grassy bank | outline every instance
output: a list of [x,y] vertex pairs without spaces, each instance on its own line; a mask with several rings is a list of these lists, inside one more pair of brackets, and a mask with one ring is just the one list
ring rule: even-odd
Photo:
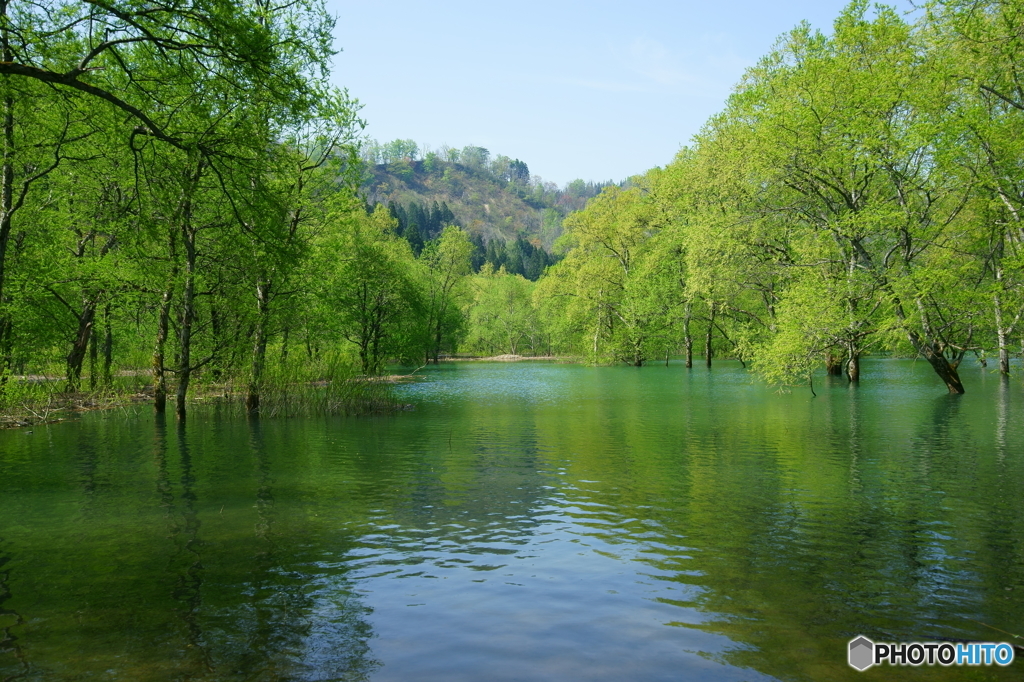
[[[394,397],[393,386],[401,377],[365,377],[357,375],[346,363],[327,357],[323,362],[299,367],[280,365],[270,368],[260,385],[260,416],[269,418],[322,415],[357,415],[398,410],[405,406]],[[154,394],[151,377],[143,370],[127,370],[111,378],[107,385],[89,390],[68,391],[63,378],[48,375],[4,376],[0,385],[0,428],[16,428],[61,421],[80,413],[97,410],[122,410],[138,413],[152,409]],[[216,405],[230,414],[247,415],[246,401],[251,382],[244,376],[219,381],[210,376],[190,385],[188,406],[202,410],[206,406]],[[168,388],[172,396],[175,388],[172,381]],[[168,411],[174,410],[169,402]]]

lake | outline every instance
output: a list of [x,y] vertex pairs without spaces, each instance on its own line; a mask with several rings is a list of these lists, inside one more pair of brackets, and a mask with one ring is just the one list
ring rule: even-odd
[[0,432],[0,680],[596,680],[706,680],[1021,679],[1024,662],[998,667],[875,668],[859,674],[847,665],[847,642],[859,634],[881,642],[954,640],[1010,641],[1024,633],[1024,396],[1019,373],[1007,383],[972,363],[962,371],[968,394],[949,396],[926,362],[865,360],[860,388],[836,380],[782,395],[753,380],[736,362],[716,362],[715,367],[590,367],[550,363],[453,363],[421,370],[422,378],[396,389],[415,409],[372,417],[245,420],[198,408],[183,429],[144,410],[86,414],[74,422]]

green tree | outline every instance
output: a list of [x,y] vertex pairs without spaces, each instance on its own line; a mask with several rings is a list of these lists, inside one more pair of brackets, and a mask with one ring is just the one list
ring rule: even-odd
[[334,226],[321,245],[319,256],[326,264],[321,271],[327,275],[320,297],[322,318],[327,326],[356,347],[361,370],[364,375],[379,375],[387,359],[420,356],[417,331],[422,305],[415,282],[414,259],[407,242],[394,235],[395,222],[381,205],[369,217],[349,199],[340,202],[328,218]]
[[466,233],[457,227],[448,225],[437,239],[428,243],[419,258],[424,270],[423,297],[426,334],[426,359],[438,363],[443,348],[453,350],[457,347],[458,335],[462,330],[464,323],[462,308],[465,278],[471,271],[471,258],[473,246]]
[[527,344],[535,351],[540,337],[538,321],[531,299],[533,284],[520,275],[511,275],[500,269],[496,271],[485,264],[480,273],[470,279],[474,295],[468,314],[471,329],[466,340],[466,348],[472,352],[494,355],[500,353],[518,356]]

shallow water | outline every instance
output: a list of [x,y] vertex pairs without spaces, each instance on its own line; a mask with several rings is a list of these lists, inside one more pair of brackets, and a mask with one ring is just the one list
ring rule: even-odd
[[846,641],[861,633],[877,641],[1012,640],[1024,625],[1024,389],[979,369],[964,371],[968,395],[950,398],[924,362],[865,361],[863,386],[853,390],[840,381],[779,396],[728,361],[689,371],[680,365],[596,368],[544,363],[458,363],[425,370],[423,380],[399,389],[416,410],[381,417],[249,421],[198,413],[183,429],[147,415],[91,414],[76,422],[0,433],[0,680],[680,680],[1021,679],[1023,662],[1004,668],[877,668],[858,674],[846,665]]

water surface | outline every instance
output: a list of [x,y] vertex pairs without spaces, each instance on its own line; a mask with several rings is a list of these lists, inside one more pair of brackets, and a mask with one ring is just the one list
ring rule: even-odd
[[1021,679],[1021,661],[1008,668],[876,669],[857,674],[846,665],[846,641],[861,633],[879,642],[948,639],[1007,641],[1024,630],[1024,390],[980,369],[965,372],[968,395],[950,398],[924,362],[866,361],[863,386],[853,391],[842,381],[780,395],[757,383],[738,365],[718,362],[713,371],[657,366],[596,368],[545,363],[441,365],[400,390],[416,410],[372,418],[237,420],[209,411],[184,426],[120,412],[87,415],[77,422],[0,433],[0,680],[684,680]]

